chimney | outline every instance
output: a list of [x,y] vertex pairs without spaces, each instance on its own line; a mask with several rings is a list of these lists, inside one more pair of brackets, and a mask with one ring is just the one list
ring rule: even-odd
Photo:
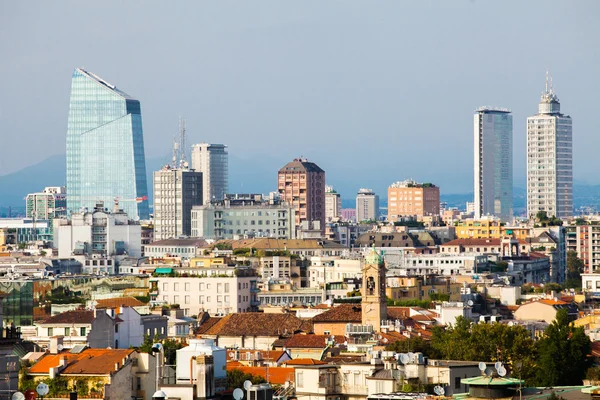
[[63,347],[63,341],[64,337],[62,336],[54,336],[50,338],[49,348],[50,352],[50,354],[59,354]]

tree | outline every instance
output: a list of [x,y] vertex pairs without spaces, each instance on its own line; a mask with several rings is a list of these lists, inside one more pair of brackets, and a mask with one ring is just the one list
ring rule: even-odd
[[387,346],[385,350],[392,351],[397,353],[420,352],[426,357],[430,357],[432,352],[431,349],[431,344],[419,336],[408,338],[405,340],[399,340],[392,343]]
[[591,365],[591,360],[588,356],[591,351],[591,343],[583,327],[576,327],[569,322],[567,309],[560,309],[557,313],[556,318],[545,331],[544,337],[537,342],[537,369],[534,383],[538,386],[561,386],[580,385],[585,375],[586,371]]
[[582,260],[577,257],[577,253],[574,251],[569,251],[567,254],[567,274],[565,282],[565,287],[570,288],[581,288],[581,274],[584,269],[584,264]]
[[237,369],[227,370],[227,389],[232,390],[238,388],[243,388],[243,385],[246,380],[250,380],[253,384],[257,384],[266,382],[262,376],[245,373],[241,370],[236,368]]

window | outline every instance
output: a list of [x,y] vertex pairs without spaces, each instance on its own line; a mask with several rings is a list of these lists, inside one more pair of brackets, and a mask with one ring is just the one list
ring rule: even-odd
[[174,304],[179,304],[179,297],[180,296],[176,295],[174,297]]
[[80,330],[80,336],[86,336],[86,327],[81,327]]
[[71,328],[67,327],[65,329],[65,336],[70,336],[70,329]]
[[115,324],[115,333],[118,333],[119,331],[119,324]]
[[187,291],[185,292],[190,291],[190,283],[185,283],[184,286],[184,290]]
[[199,290],[202,291],[204,290],[204,283],[200,283],[199,286]]
[[186,295],[184,298],[184,303],[186,304],[190,304],[190,296]]
[[298,387],[303,387],[303,372],[297,372],[296,377],[296,382]]
[[174,283],[174,291],[177,291],[175,292],[179,291],[179,283]]
[[455,377],[455,389],[460,389],[461,385],[461,378],[459,377]]
[[596,287],[597,289],[600,288],[600,281],[596,281]]
[[48,335],[49,337],[53,336],[53,328],[51,327],[49,328],[48,329]]
[[163,291],[168,291],[168,283],[163,283]]

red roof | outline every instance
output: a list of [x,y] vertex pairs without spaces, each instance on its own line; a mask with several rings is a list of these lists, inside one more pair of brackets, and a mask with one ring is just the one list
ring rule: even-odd
[[322,313],[314,317],[313,317],[312,321],[316,323],[329,322],[341,322],[345,323],[358,322],[362,322],[361,304],[341,304],[341,305],[334,307],[329,310]]
[[[500,238],[462,238],[460,239],[456,239],[446,243],[445,243],[440,246],[498,246],[502,243]],[[518,239],[519,244],[530,244],[522,239]]]
[[298,331],[303,331],[308,332],[312,331],[312,324],[310,321],[302,320],[291,314],[275,314],[253,313],[232,313],[222,318],[204,332],[203,335],[234,336],[278,336],[287,334],[291,334]]
[[317,360],[310,358],[295,358],[284,363],[287,365],[324,365],[328,363],[318,360]]
[[90,310],[71,310],[53,316],[43,321],[38,322],[41,324],[91,324],[94,319],[94,311]]
[[288,381],[294,381],[294,368],[288,367],[242,367],[236,366],[230,368],[229,363],[227,363],[227,370],[233,370],[237,369],[242,371],[242,372],[263,377],[266,380],[270,383],[275,384],[284,384]]
[[[306,348],[323,349],[327,346],[326,342],[332,337],[327,335],[305,334],[296,334],[289,338],[285,344],[286,348]],[[339,335],[334,337],[334,344],[343,344],[347,339],[343,336]]]
[[75,375],[107,375],[115,371],[115,364],[119,362],[119,368],[122,367],[124,359],[128,359],[135,351],[130,349],[86,349],[76,355],[68,352],[63,352],[59,354],[47,354],[41,358],[38,362],[29,369],[29,374],[40,374],[44,375],[48,374],[50,369],[58,366],[61,358],[65,357],[67,361],[67,366],[59,372],[62,375],[68,374]]

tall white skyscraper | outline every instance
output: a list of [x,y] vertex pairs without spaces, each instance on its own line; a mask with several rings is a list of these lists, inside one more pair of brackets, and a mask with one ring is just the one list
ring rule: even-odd
[[547,73],[545,90],[541,97],[537,115],[528,117],[527,122],[527,209],[528,217],[535,217],[539,211],[545,211],[548,215],[563,219],[573,215],[573,201],[572,138],[572,117],[561,114],[559,99],[553,91],[552,82]]
[[512,142],[513,131],[512,116],[509,109],[482,107],[475,110],[474,121],[474,192],[475,218],[480,218],[487,215],[496,216],[506,223],[513,219],[513,166],[512,153],[513,149]]
[[205,205],[213,201],[223,200],[225,195],[228,191],[228,155],[227,146],[222,144],[215,144],[202,143],[193,145],[192,150],[192,169],[203,174],[203,201]]

